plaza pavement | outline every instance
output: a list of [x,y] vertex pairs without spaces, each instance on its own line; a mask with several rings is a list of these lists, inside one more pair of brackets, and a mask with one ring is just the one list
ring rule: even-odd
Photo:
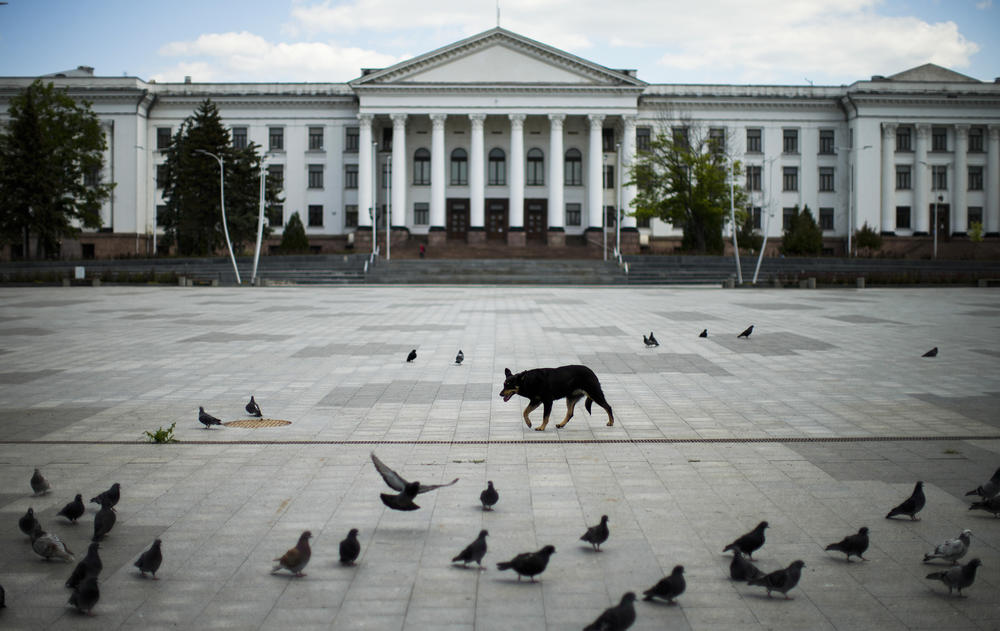
[[[368,287],[322,288],[1,288],[0,307],[0,582],[8,594],[0,625],[3,629],[580,629],[629,590],[640,593],[682,563],[688,587],[675,606],[638,602],[635,629],[1000,629],[1000,519],[970,511],[963,492],[986,480],[1000,464],[1000,292],[991,289],[735,290],[704,288]],[[73,527],[54,515],[78,491],[87,499],[116,481],[123,485],[116,526],[102,545],[101,599],[91,619],[66,607],[69,564],[38,559],[15,523],[29,506],[82,557],[91,533],[95,506]],[[547,432],[529,431],[520,420],[525,400],[498,398],[504,368],[518,369],[584,362],[599,375],[617,420],[609,429],[604,411],[578,412],[563,430],[553,428],[566,408],[557,401]],[[763,519],[771,523],[757,565],[768,571],[802,558],[807,566],[791,600],[766,597],[763,589],[730,582],[724,546]],[[922,554],[965,528],[974,531],[970,555],[984,561],[975,584],[959,599],[923,576],[939,566],[921,564]],[[376,497],[386,488],[368,458],[371,450],[404,475],[430,484],[460,478],[459,484],[419,497],[419,512],[389,512]],[[203,430],[197,420],[198,405],[227,421],[239,419],[252,392],[268,418],[292,421],[280,428]],[[538,584],[520,583],[494,564],[549,543],[558,550]],[[269,575],[271,563],[309,529],[314,553],[303,579]],[[822,548],[865,525],[872,530],[867,562],[850,562]],[[485,572],[452,566],[449,562],[483,528],[490,530]],[[883,519],[923,479],[928,501],[919,521]],[[158,581],[140,579],[132,561],[159,536],[165,557]],[[362,553],[357,567],[339,567],[336,546],[350,528],[359,528]],[[577,538],[606,513],[612,535],[599,554]],[[178,445],[147,445],[142,433],[174,424]],[[49,495],[32,498],[27,480],[39,466],[55,487]],[[482,512],[477,497],[490,479],[501,493],[495,512]],[[646,350],[640,336],[652,329],[662,346]],[[757,327],[749,341],[735,338],[750,323]],[[941,348],[937,359],[920,358],[932,345]],[[411,347],[420,355],[412,365],[403,361]],[[467,361],[452,365],[459,347]]]

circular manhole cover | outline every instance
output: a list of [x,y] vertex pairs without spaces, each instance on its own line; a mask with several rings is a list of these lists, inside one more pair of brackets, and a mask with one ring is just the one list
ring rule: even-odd
[[263,418],[259,419],[249,419],[230,421],[222,424],[228,427],[232,427],[253,429],[277,427],[283,426],[291,424],[291,421],[276,419]]

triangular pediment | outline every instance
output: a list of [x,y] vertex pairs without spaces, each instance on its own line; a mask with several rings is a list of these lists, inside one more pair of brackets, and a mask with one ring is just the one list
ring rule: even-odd
[[370,87],[400,85],[512,84],[592,86],[628,86],[643,87],[644,83],[625,71],[610,69],[498,27],[477,35],[384,69],[368,71],[361,77],[351,82],[354,87]]
[[892,81],[913,82],[972,82],[979,83],[979,80],[932,63],[928,63],[900,72],[887,78]]

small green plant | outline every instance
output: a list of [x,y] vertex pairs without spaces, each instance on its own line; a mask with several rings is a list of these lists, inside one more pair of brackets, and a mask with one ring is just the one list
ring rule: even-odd
[[150,443],[170,443],[177,442],[173,435],[174,430],[176,423],[172,423],[169,428],[164,429],[162,426],[155,431],[156,432],[144,431]]
[[881,249],[883,242],[881,235],[865,222],[861,228],[854,233],[855,245],[857,249],[863,251],[867,256],[871,256],[875,252]]
[[968,235],[970,239],[973,243],[977,243],[982,242],[984,238],[984,234],[983,225],[981,222],[972,222],[970,226],[968,231]]

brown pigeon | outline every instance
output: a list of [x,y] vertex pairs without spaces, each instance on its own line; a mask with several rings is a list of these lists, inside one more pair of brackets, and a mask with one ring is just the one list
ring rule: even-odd
[[304,531],[300,536],[296,546],[290,549],[280,558],[274,559],[277,563],[271,571],[272,575],[282,569],[286,569],[292,573],[295,577],[302,577],[306,576],[302,571],[309,562],[311,555],[311,549],[308,541],[312,536],[310,531]]

